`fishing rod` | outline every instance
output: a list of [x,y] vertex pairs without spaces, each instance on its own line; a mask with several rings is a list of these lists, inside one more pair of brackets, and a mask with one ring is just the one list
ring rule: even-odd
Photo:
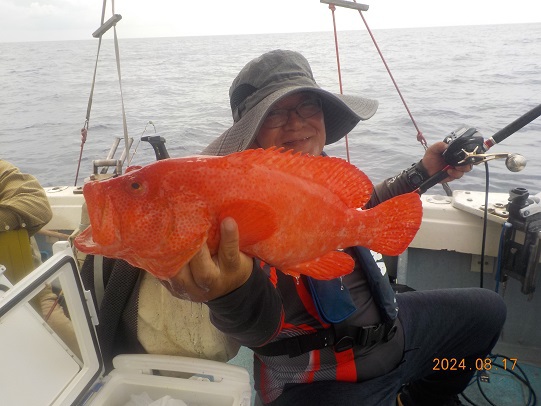
[[443,141],[450,145],[442,154],[447,164],[442,170],[431,177],[419,186],[418,191],[421,194],[448,177],[447,170],[456,166],[469,165],[475,165],[495,159],[502,158],[506,158],[506,167],[513,172],[517,172],[525,168],[526,160],[522,155],[505,153],[501,154],[485,154],[491,147],[499,143],[537,118],[541,115],[541,103],[497,132],[485,141],[476,128],[470,127],[462,127],[449,134]]

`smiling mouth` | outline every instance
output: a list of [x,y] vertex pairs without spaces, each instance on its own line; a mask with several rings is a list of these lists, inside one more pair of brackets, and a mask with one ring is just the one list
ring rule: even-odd
[[312,137],[304,137],[306,138],[297,139],[289,141],[283,143],[283,145],[292,145],[294,144],[303,142],[310,139]]

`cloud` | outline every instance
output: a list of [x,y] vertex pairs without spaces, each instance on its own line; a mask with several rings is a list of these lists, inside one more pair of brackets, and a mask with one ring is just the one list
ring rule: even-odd
[[[116,0],[115,11],[124,17],[117,27],[122,38],[136,37],[241,34],[280,32],[324,31],[332,29],[331,14],[326,4],[321,4],[316,0],[274,0],[270,2],[247,0],[238,0],[231,2],[220,0],[191,1],[183,0]],[[388,28],[428,26],[541,22],[541,1],[515,0],[510,9],[503,0],[459,0],[444,3],[431,0],[388,0],[371,2],[369,11],[364,14],[371,28]],[[36,41],[47,40],[92,39],[91,35],[99,26],[103,2],[96,0],[0,0],[0,41]],[[339,30],[364,29],[357,11],[337,8],[336,13]],[[112,15],[111,2],[107,2],[106,19]]]
[[[72,39],[74,35],[80,36],[84,32],[88,33],[99,26],[99,6],[92,5],[89,1],[65,0],[31,1],[24,0],[0,0],[0,40],[8,42],[46,40],[57,40]],[[87,34],[89,39],[91,34]]]
[[48,17],[57,15],[66,14],[61,9],[54,5],[50,4],[44,4],[37,2],[32,2],[28,8],[30,17],[35,17],[39,18],[44,17]]

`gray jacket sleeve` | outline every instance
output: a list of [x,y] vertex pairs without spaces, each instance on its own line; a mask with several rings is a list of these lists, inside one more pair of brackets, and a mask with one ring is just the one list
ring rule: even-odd
[[405,170],[399,174],[384,181],[374,186],[374,189],[370,200],[365,206],[365,208],[371,208],[393,197],[413,191],[414,189],[408,182],[406,172]]
[[240,287],[226,295],[206,303],[211,311],[211,321],[218,329],[236,339],[240,344],[251,347],[259,347],[273,339],[279,332],[283,316],[282,300],[278,291],[270,281],[267,275],[257,264],[258,260],[254,259],[254,264],[252,273],[248,280]]

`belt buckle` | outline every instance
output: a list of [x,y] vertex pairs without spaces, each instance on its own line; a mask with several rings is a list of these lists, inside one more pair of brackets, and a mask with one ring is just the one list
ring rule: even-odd
[[[368,326],[362,328],[361,333],[359,337],[359,341],[361,345],[370,347],[380,342],[387,342],[391,340],[395,335],[397,330],[396,321],[392,320],[394,321],[376,325]],[[391,323],[391,327],[389,328],[390,323]]]
[[375,325],[365,326],[361,327],[357,341],[360,346],[365,347],[369,347],[379,340],[374,340],[374,334],[378,332],[380,328],[384,328],[382,324],[377,324],[379,325]]

